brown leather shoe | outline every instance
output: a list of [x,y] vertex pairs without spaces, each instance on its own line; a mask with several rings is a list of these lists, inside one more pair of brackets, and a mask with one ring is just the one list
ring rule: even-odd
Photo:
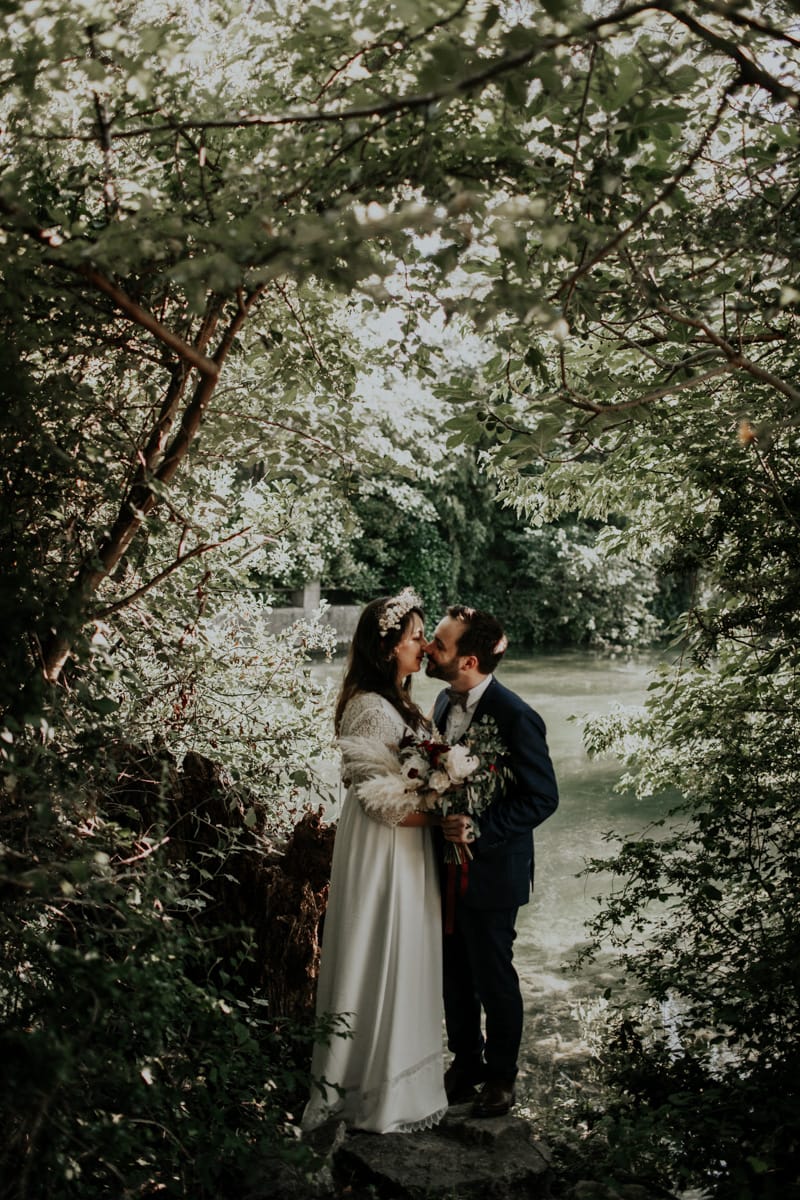
[[479,1063],[469,1068],[462,1067],[454,1061],[444,1073],[444,1087],[449,1105],[455,1105],[464,1104],[475,1099],[477,1095],[477,1087],[484,1079],[483,1063]]
[[473,1117],[484,1118],[498,1117],[506,1115],[510,1110],[515,1101],[514,1081],[508,1081],[486,1080],[470,1110]]

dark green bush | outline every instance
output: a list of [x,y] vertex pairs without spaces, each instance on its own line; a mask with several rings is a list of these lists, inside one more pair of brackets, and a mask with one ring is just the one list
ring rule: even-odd
[[4,1132],[0,1164],[3,1197],[12,1200],[160,1195],[191,1198],[237,1196],[270,1173],[275,1159],[303,1161],[305,1155],[290,1127],[307,1092],[307,1054],[310,1032],[274,1015],[262,991],[251,986],[253,941],[246,926],[229,923],[213,904],[215,885],[241,853],[241,833],[218,830],[217,849],[191,864],[171,861],[168,831],[156,821],[147,828],[118,809],[116,824],[64,774],[59,789],[59,757],[53,752],[36,764],[43,786],[26,796],[26,778],[17,777],[0,877],[2,956],[0,971],[0,1062],[0,1118]]
[[726,1055],[706,1037],[687,1038],[679,1047],[661,1023],[626,1018],[613,1022],[599,1061],[599,1073],[607,1103],[594,1111],[589,1105],[584,1113],[591,1128],[588,1150],[611,1179],[632,1175],[681,1189],[699,1186],[718,1200],[796,1200],[800,1193],[797,1163],[800,1155],[800,1099],[796,1085],[800,1061],[795,1048],[776,1062],[755,1057],[749,1062]]

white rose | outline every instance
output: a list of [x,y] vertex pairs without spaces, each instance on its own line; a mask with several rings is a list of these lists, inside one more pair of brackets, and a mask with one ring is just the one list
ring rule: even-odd
[[443,793],[451,786],[452,782],[450,775],[444,770],[439,769],[432,772],[427,782],[427,786],[438,793]]
[[443,763],[452,782],[457,784],[462,782],[478,768],[479,760],[476,756],[470,755],[466,746],[458,744],[452,747],[444,757]]

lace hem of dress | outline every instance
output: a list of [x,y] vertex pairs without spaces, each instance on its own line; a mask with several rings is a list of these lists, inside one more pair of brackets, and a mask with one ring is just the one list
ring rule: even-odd
[[418,1132],[431,1129],[438,1125],[446,1115],[449,1107],[445,1106],[428,1117],[418,1121],[407,1123],[402,1123],[392,1128],[390,1132],[405,1133],[409,1133]]

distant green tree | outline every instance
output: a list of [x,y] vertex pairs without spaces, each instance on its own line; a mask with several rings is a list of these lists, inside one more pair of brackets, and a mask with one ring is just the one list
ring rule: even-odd
[[490,564],[474,593],[476,603],[503,615],[510,636],[517,646],[551,648],[582,647],[634,649],[653,645],[663,634],[663,627],[654,614],[657,580],[655,571],[626,557],[605,555],[591,523],[570,519],[534,530],[518,519],[513,525],[507,521],[487,548],[486,563]]
[[496,504],[494,487],[480,473],[473,457],[456,455],[436,473],[436,480],[397,484],[381,479],[369,482],[353,497],[353,513],[361,530],[325,580],[361,601],[411,582],[424,598],[432,616],[460,599],[493,612],[503,621],[516,650],[589,646],[627,648],[650,646],[664,636],[670,610],[669,596],[661,595],[655,567],[633,561],[624,551],[606,555],[595,523],[567,517],[556,524],[533,530],[522,517]]

